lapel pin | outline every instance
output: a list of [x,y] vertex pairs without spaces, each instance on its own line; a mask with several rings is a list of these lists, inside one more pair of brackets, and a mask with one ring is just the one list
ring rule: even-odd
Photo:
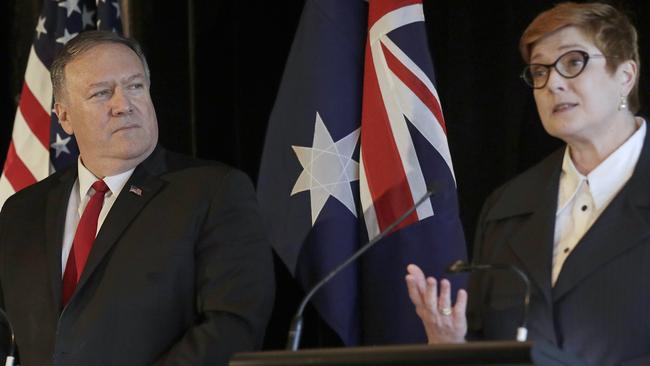
[[143,192],[141,188],[131,185],[129,189],[129,192],[134,194],[141,197]]

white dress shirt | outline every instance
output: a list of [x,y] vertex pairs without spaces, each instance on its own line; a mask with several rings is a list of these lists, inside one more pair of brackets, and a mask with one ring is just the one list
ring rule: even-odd
[[635,133],[586,176],[578,172],[570,156],[569,145],[565,151],[559,185],[558,202],[555,226],[552,271],[552,284],[555,285],[565,261],[578,244],[583,236],[622,188],[632,175],[642,149],[646,131],[646,122],[639,119],[639,127]]
[[[67,260],[72,246],[75,233],[81,216],[90,198],[94,193],[94,189],[91,187],[93,183],[101,178],[97,177],[85,167],[79,157],[78,162],[78,177],[72,189],[68,203],[65,224],[61,261],[62,265],[62,277],[64,273]],[[102,178],[110,190],[105,193],[104,202],[98,218],[97,229],[98,233],[107,215],[122,189],[132,174],[135,168],[119,174]]]

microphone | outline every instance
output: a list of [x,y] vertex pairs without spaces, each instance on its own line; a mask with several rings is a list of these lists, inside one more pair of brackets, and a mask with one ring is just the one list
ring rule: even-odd
[[8,354],[5,360],[5,366],[14,366],[15,358],[16,345],[15,340],[15,336],[13,328],[8,316],[4,310],[0,308],[0,316],[5,320],[10,333],[10,346]]
[[288,336],[286,350],[297,351],[300,341],[302,330],[303,319],[302,314],[307,303],[319,289],[351,263],[391,232],[420,206],[424,202],[435,193],[435,188],[429,187],[426,193],[408,210],[387,227],[378,235],[356,251],[352,256],[339,265],[320,281],[309,291],[300,304],[296,313],[292,320]]
[[522,280],[525,283],[526,289],[523,306],[523,311],[521,323],[517,330],[516,340],[520,342],[525,342],[527,339],[527,324],[530,300],[531,292],[531,287],[529,278],[521,269],[514,265],[510,264],[469,264],[461,260],[458,260],[449,266],[447,270],[448,273],[457,273],[477,271],[502,270],[512,271],[518,275]]

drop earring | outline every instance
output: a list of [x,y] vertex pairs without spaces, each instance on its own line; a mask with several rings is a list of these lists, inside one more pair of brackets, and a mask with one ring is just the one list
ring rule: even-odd
[[626,110],[628,109],[627,100],[627,96],[621,95],[619,100],[618,109],[619,111]]

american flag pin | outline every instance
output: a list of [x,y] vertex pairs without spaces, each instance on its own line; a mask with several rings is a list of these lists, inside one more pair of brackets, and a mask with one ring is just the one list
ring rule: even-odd
[[141,197],[143,192],[141,188],[131,185],[129,189],[129,192],[134,194]]

